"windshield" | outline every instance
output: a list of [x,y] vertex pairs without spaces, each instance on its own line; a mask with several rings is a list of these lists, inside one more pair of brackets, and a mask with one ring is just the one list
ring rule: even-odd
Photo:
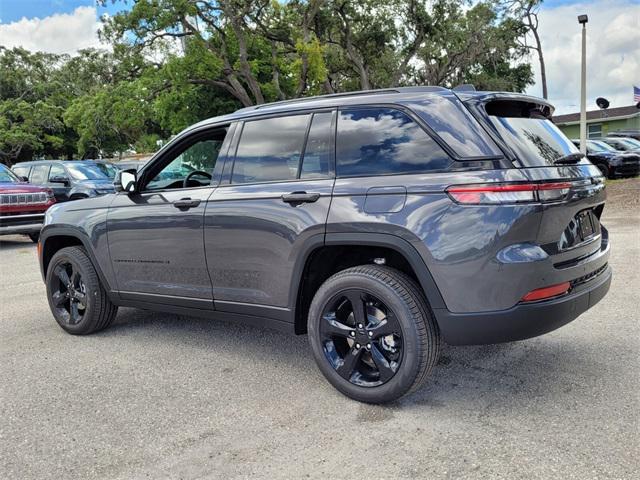
[[116,175],[117,171],[117,169],[114,165],[107,163],[96,163],[95,166],[99,169],[108,177],[112,179],[114,179]]
[[98,167],[94,164],[79,164],[66,164],[67,168],[72,177],[77,180],[102,180],[110,178]]
[[618,152],[615,148],[608,144],[602,141],[589,140],[587,142],[588,149],[597,152]]
[[630,149],[639,149],[640,147],[640,141],[633,139],[624,139],[619,141],[628,147]]
[[10,170],[4,165],[0,164],[0,183],[21,183],[20,179]]
[[571,141],[547,118],[538,111],[535,104],[518,101],[496,101],[487,103],[486,108],[489,118],[501,137],[514,152],[517,158],[516,165],[520,167],[535,167],[555,165],[555,161],[562,157],[579,151]]

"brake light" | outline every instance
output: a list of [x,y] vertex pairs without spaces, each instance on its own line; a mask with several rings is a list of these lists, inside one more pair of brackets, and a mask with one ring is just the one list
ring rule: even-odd
[[565,294],[568,292],[571,286],[570,282],[565,282],[560,284],[559,284],[534,290],[526,294],[522,299],[523,302],[528,302],[541,300],[550,298]]
[[551,183],[524,183],[502,184],[468,185],[450,186],[445,190],[451,198],[458,203],[463,204],[496,204],[545,202],[549,202],[561,200],[566,197],[570,190],[572,185],[570,182],[555,182]]

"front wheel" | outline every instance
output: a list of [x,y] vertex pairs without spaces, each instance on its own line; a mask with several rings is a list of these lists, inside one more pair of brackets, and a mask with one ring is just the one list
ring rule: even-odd
[[596,165],[599,170],[600,170],[602,175],[606,178],[611,178],[610,168],[605,164],[600,163]]
[[438,360],[440,344],[439,330],[421,290],[411,278],[396,269],[380,266],[364,265],[344,270],[332,276],[320,287],[311,304],[308,319],[308,333],[315,360],[322,373],[333,386],[348,397],[367,403],[383,403],[392,401],[420,387]]
[[84,249],[78,246],[62,248],[52,258],[47,269],[46,282],[47,296],[51,311],[59,325],[70,334],[79,335],[89,334],[104,329],[111,324],[117,313],[117,306],[112,304],[101,284],[95,268]]

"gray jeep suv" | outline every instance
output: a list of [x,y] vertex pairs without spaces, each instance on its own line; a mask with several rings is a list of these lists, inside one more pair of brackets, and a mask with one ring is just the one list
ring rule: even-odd
[[516,94],[449,90],[437,87],[410,87],[309,98],[256,106],[198,123],[182,132],[139,171],[122,171],[116,179],[117,193],[58,205],[48,210],[39,246],[39,256],[51,311],[62,328],[72,334],[88,334],[109,326],[121,306],[238,321],[308,335],[317,364],[330,383],[353,399],[374,403],[391,401],[419,387],[437,362],[441,340],[456,345],[514,341],[543,334],[570,322],[596,303],[609,291],[610,279],[608,232],[600,223],[605,201],[605,182],[600,173],[550,121],[553,108],[542,99]]

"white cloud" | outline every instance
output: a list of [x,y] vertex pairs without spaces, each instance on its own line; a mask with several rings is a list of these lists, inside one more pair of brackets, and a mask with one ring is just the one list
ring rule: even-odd
[[[547,8],[543,5],[539,16],[542,45],[546,64],[549,99],[557,108],[556,113],[571,113],[579,110],[580,94],[581,30],[576,17],[585,12],[589,17],[587,28],[587,110],[596,109],[595,98],[605,96],[611,103],[611,108],[632,104],[632,85],[640,86],[640,7],[631,0],[596,0],[590,2]],[[536,84],[528,89],[526,93],[541,96],[538,57],[532,56],[531,61],[534,68]]]
[[97,34],[100,24],[95,7],[84,6],[76,8],[71,14],[56,14],[43,18],[32,18],[28,19],[24,17],[18,21],[0,25],[0,45],[10,48],[20,46],[32,51],[43,51],[51,53],[74,53],[80,49],[100,46]]

